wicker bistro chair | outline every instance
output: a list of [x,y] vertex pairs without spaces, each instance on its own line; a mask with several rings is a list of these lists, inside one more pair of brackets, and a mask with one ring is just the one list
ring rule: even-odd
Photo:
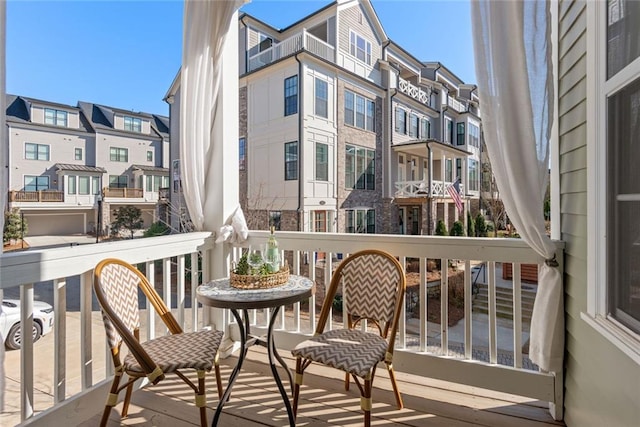
[[[111,409],[116,405],[119,392],[127,388],[122,410],[122,418],[126,417],[132,393],[133,384],[138,378],[147,377],[152,384],[156,384],[165,378],[165,374],[173,372],[194,390],[196,404],[200,412],[200,419],[202,427],[207,426],[205,383],[205,372],[210,370],[214,365],[219,398],[222,394],[220,371],[217,361],[217,352],[223,336],[223,332],[212,330],[184,333],[174,317],[143,274],[131,265],[118,259],[106,259],[97,264],[94,270],[94,291],[101,307],[107,338],[115,369],[115,375],[107,400],[100,425],[104,427],[107,423]],[[170,334],[144,342],[140,342],[139,330],[138,287],[141,289],[169,330]],[[180,371],[184,369],[196,369],[198,378],[197,386]],[[123,340],[129,351],[122,361],[120,350]],[[122,386],[120,383],[123,373],[127,373],[128,379]]]
[[[371,400],[372,385],[378,363],[385,361],[392,384],[398,409],[402,409],[403,405],[402,398],[399,392],[392,365],[395,337],[406,286],[406,278],[402,267],[396,259],[388,253],[377,250],[365,250],[353,254],[345,259],[338,267],[332,277],[329,288],[326,294],[314,337],[299,344],[292,352],[296,359],[296,375],[294,389],[293,411],[296,415],[304,371],[313,361],[345,371],[345,389],[349,390],[349,375],[352,376],[361,393],[361,407],[364,412],[365,426],[370,426],[372,405]],[[343,296],[346,306],[345,328],[324,332],[334,297],[341,283],[343,287]],[[360,328],[361,322],[366,320],[376,326],[379,333],[364,331]]]

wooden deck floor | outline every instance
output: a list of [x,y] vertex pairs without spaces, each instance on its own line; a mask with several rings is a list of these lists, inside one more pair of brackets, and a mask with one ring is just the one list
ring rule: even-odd
[[[384,369],[379,369],[374,385],[373,396],[372,424],[380,426],[437,426],[456,427],[485,426],[498,427],[503,426],[536,427],[565,425],[552,419],[544,403],[520,397],[399,373],[397,375],[405,406],[403,410],[397,410],[388,377]],[[233,389],[230,402],[225,406],[219,425],[225,427],[288,426],[287,414],[272,377],[264,349],[253,346]],[[297,422],[297,426],[361,426],[363,421],[359,406],[359,392],[354,384],[348,392],[344,390],[341,371],[312,365],[305,373]],[[111,412],[109,425],[175,427],[199,425],[199,415],[194,405],[192,391],[179,380],[170,379],[134,393],[128,417],[121,420],[119,413],[120,405]],[[217,400],[214,385],[214,378],[212,374],[208,378],[209,391],[208,398],[208,419],[211,423]],[[233,357],[222,361],[222,375],[225,382],[237,360]],[[99,424],[100,415],[96,415],[82,426],[94,426]],[[285,357],[290,367],[294,365],[294,360]]]

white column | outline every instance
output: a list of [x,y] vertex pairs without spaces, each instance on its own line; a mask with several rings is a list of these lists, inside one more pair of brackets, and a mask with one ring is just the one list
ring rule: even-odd
[[[5,60],[6,20],[6,1],[0,1],[0,166],[1,170],[0,189],[0,206],[4,212],[8,190],[8,142],[6,138],[7,135],[5,123],[6,102],[5,85],[6,59]],[[4,345],[0,345],[0,412],[4,412],[4,392],[5,386],[4,381],[5,377],[4,372]],[[4,215],[0,215],[0,229],[4,229]],[[0,333],[0,343],[4,343],[4,338]],[[0,290],[0,301],[3,296],[2,290]]]

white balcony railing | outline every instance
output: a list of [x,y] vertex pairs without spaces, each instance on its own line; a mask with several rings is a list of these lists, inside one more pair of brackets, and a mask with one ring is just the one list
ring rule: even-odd
[[[423,197],[427,196],[432,197],[449,197],[449,193],[447,192],[447,188],[454,183],[449,182],[434,180],[431,183],[431,192],[428,191],[428,180],[420,180],[418,181],[397,181],[395,184],[396,190],[395,197]],[[460,184],[461,195],[465,195],[464,185]]]
[[288,38],[249,58],[248,63],[248,70],[249,72],[274,62],[302,50],[306,50],[323,58],[334,63],[335,57],[335,51],[334,47],[303,30],[302,32]]
[[462,113],[467,111],[467,108],[465,104],[461,102],[450,96],[448,98],[448,106],[452,108],[458,112]]
[[[332,269],[341,256],[366,248],[382,249],[396,255],[406,267],[410,258],[417,280],[407,298],[415,298],[413,316],[405,311],[400,323],[394,367],[398,371],[520,395],[553,403],[561,401],[561,383],[558,375],[523,368],[523,336],[520,264],[540,264],[545,261],[518,239],[503,239],[448,237],[278,232],[277,239],[295,274],[304,274],[315,280],[319,288],[328,285]],[[1,288],[6,293],[19,291],[23,324],[30,324],[33,305],[35,282],[50,281],[37,287],[48,287],[53,299],[55,318],[53,352],[46,358],[34,351],[41,343],[24,342],[20,354],[20,412],[22,420],[29,420],[37,413],[49,409],[34,419],[55,425],[88,418],[100,412],[107,394],[112,369],[109,363],[99,366],[96,361],[107,352],[99,315],[92,303],[92,269],[102,258],[115,257],[143,266],[153,284],[155,259],[162,265],[162,280],[155,285],[167,305],[172,306],[178,320],[188,330],[214,323],[217,329],[225,330],[231,338],[238,338],[237,329],[226,312],[197,308],[194,289],[198,282],[198,271],[192,270],[190,286],[185,279],[185,263],[189,260],[194,267],[198,265],[198,253],[202,255],[202,278],[207,281],[212,275],[212,262],[219,263],[211,254],[220,252],[214,246],[210,233],[199,232],[152,238],[5,254],[0,259]],[[496,292],[496,268],[499,263],[513,263],[513,328],[511,362],[508,367],[498,363]],[[282,351],[288,351],[316,328],[316,300],[313,296],[308,303],[296,304],[281,311],[275,340]],[[456,265],[463,273],[454,280],[463,288],[464,326],[464,343],[456,350],[449,345],[448,296],[454,278],[448,269],[442,269],[441,278],[435,283],[427,281],[428,259],[439,259],[441,266]],[[485,268],[488,291],[488,347],[484,349],[485,359],[478,359],[472,338],[472,306],[474,283],[478,266]],[[441,295],[439,337],[436,343],[429,337],[428,300],[434,289]],[[37,390],[50,389],[49,400],[34,399],[34,364],[50,363],[50,384],[39,375]],[[67,283],[79,275],[79,314],[67,312]],[[266,310],[252,312],[252,332],[266,331]],[[148,309],[142,337],[152,337],[160,326]],[[79,381],[68,378],[66,368],[70,360],[77,360],[81,371]],[[251,231],[247,245],[257,245],[267,240],[268,231]],[[80,346],[69,346],[67,336],[80,336]],[[72,331],[69,319],[79,320],[80,330]],[[562,247],[559,242],[557,259],[562,259]],[[235,249],[231,255],[237,258],[241,250]],[[320,252],[322,261],[312,262]],[[338,327],[337,319],[328,327]]]
[[399,82],[398,87],[400,91],[428,106],[430,106],[430,92],[422,89],[399,77]]

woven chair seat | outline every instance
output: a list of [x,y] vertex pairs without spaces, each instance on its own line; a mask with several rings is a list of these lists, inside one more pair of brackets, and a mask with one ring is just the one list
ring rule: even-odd
[[332,330],[316,336],[297,345],[292,352],[294,357],[300,357],[327,365],[361,377],[366,376],[374,366],[385,359],[388,343],[384,338],[377,334],[354,329]]
[[[164,373],[170,373],[182,369],[189,368],[210,371],[223,336],[222,331],[210,330],[204,330],[196,332],[185,333],[163,336],[140,344]],[[138,373],[143,376],[144,372],[132,354],[128,354],[124,360],[125,371]]]

